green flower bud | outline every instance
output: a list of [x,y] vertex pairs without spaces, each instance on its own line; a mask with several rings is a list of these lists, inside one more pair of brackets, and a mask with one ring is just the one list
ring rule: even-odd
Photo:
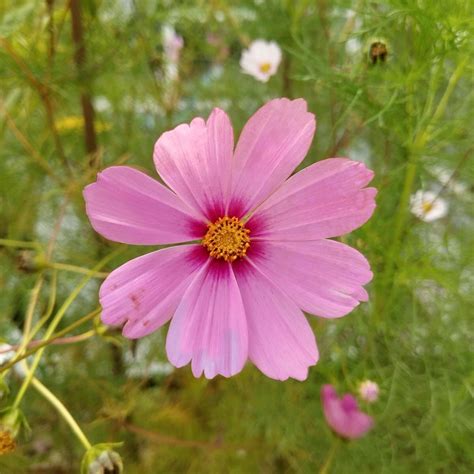
[[103,443],[101,444],[95,445],[88,450],[84,456],[81,466],[81,474],[121,474],[123,471],[123,464],[120,455],[111,448],[121,445],[121,443]]

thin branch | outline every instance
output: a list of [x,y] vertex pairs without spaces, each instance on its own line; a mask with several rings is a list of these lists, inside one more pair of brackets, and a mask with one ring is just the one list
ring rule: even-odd
[[54,4],[55,0],[46,0],[46,2],[48,13],[48,32],[49,36],[48,51],[48,66],[51,73],[54,60],[55,52],[55,34],[54,11]]
[[85,85],[84,74],[84,70],[86,59],[86,52],[83,33],[80,0],[71,0],[70,6],[71,12],[72,36],[75,47],[74,59],[78,72],[78,77],[81,88],[81,103],[84,122],[84,135],[86,152],[90,155],[90,161],[89,163],[92,168],[96,168],[98,164],[97,162],[98,158],[97,152],[98,148],[97,143],[97,137],[94,122],[94,110],[90,96]]
[[30,143],[26,137],[23,134],[17,127],[14,121],[0,100],[0,111],[4,116],[8,127],[13,133],[18,141],[43,171],[54,180],[60,184],[62,184],[60,179],[56,175],[54,171],[47,162]]
[[33,377],[31,382],[38,392],[39,392],[55,407],[58,412],[70,427],[85,449],[85,450],[89,450],[92,446],[84,433],[70,413],[62,402],[45,386],[40,382],[37,378]]
[[50,94],[50,88],[38,79],[37,79],[28,66],[23,60],[15,51],[9,42],[4,38],[0,38],[0,45],[17,65],[26,77],[30,84],[37,92],[40,97],[46,113],[47,122],[59,157],[65,166],[68,172],[71,173],[72,171],[70,164],[66,157],[56,126],[54,116],[54,110]]
[[[45,341],[41,339],[30,341],[26,346],[26,348],[39,348],[47,342],[51,345],[66,345],[84,341],[96,334],[96,330],[89,330],[84,333],[74,336],[65,337],[61,338],[57,337],[53,337]],[[0,354],[7,353],[13,351],[15,351],[21,347],[21,344],[14,345],[10,345],[6,348],[0,349]],[[70,330],[69,326],[67,330]],[[96,316],[96,314],[93,315]]]
[[[53,343],[57,339],[71,331],[100,314],[101,309],[98,308],[64,329],[58,332],[51,337],[37,342],[35,346],[21,355],[12,360],[11,360],[0,367],[0,373],[4,372],[12,367],[17,363],[22,360],[28,357],[36,352],[40,349]],[[9,349],[4,352],[8,352],[12,349]]]
[[247,447],[231,444],[223,443],[219,438],[212,442],[208,441],[186,440],[152,431],[150,431],[127,422],[122,422],[119,424],[129,431],[137,434],[157,443],[183,447],[204,449],[208,450],[229,449],[247,449]]

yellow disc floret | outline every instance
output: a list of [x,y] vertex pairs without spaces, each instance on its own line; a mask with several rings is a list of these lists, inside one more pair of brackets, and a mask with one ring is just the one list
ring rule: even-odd
[[217,259],[224,259],[225,261],[232,262],[239,258],[244,257],[250,245],[250,238],[249,236],[250,230],[246,229],[243,223],[236,217],[229,217],[225,216],[220,218],[213,223],[208,224],[208,230],[202,241],[203,246],[206,248],[211,256]]
[[13,451],[15,449],[16,445],[15,441],[10,433],[11,432],[0,430],[0,455],[6,454]]

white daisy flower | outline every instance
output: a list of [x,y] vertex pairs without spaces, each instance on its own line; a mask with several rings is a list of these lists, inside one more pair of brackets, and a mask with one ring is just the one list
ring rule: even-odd
[[426,191],[418,190],[411,198],[410,202],[411,204],[410,210],[415,216],[426,222],[431,222],[446,216],[448,209],[448,205],[446,201],[438,196],[437,194],[431,191]]
[[249,48],[243,51],[240,61],[240,65],[244,73],[251,75],[256,79],[262,82],[266,82],[276,73],[282,58],[281,50],[276,42],[269,42],[260,39],[254,41],[250,44]]

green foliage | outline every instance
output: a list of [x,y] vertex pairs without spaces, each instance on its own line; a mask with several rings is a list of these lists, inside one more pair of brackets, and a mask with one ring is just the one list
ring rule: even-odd
[[[48,344],[35,374],[66,406],[91,441],[123,440],[120,450],[126,473],[313,473],[322,467],[334,440],[323,419],[318,393],[323,383],[334,383],[340,391],[356,391],[360,381],[371,378],[382,387],[379,402],[362,408],[375,417],[377,427],[363,439],[340,445],[329,472],[339,473],[469,473],[474,467],[472,452],[472,326],[474,245],[472,140],[473,80],[472,5],[468,0],[299,1],[135,1],[89,0],[81,3],[86,58],[79,66],[73,58],[78,45],[72,40],[70,2],[63,0],[9,0],[0,4],[0,337],[10,344],[20,344],[26,321],[31,339],[49,338],[47,327],[59,313],[57,332],[65,329],[70,344]],[[103,274],[152,248],[121,247],[96,236],[86,218],[81,189],[104,167],[123,162],[155,175],[151,157],[154,142],[161,133],[196,116],[206,116],[216,105],[228,110],[237,136],[248,117],[268,99],[281,96],[304,97],[319,121],[316,138],[302,167],[331,156],[347,156],[367,163],[375,172],[378,208],[369,223],[342,240],[361,250],[372,264],[375,278],[368,288],[371,299],[340,320],[310,319],[318,338],[321,359],[306,382],[273,382],[249,365],[233,379],[195,380],[187,368],[172,370],[167,363],[164,348],[165,329],[134,343],[97,323],[98,289]],[[0,472],[76,472],[85,453],[68,426],[49,403],[29,385],[20,406],[33,431],[12,454],[0,457]],[[257,37],[279,42],[285,56],[277,74],[264,84],[240,72],[239,60],[242,49]],[[449,203],[448,216],[433,223],[423,222],[409,213],[409,198],[418,189],[433,190]],[[177,82],[165,80],[161,26],[172,23],[184,40]],[[92,155],[85,152],[81,95],[93,98],[98,149]],[[11,406],[25,379],[20,372],[10,368],[1,388],[1,408]],[[368,52],[375,39],[387,44],[387,60],[372,65]],[[89,278],[76,298],[69,300],[86,273]],[[439,181],[439,167],[447,172],[449,180]],[[89,314],[80,327],[68,326]],[[103,259],[118,248],[110,262]]]

